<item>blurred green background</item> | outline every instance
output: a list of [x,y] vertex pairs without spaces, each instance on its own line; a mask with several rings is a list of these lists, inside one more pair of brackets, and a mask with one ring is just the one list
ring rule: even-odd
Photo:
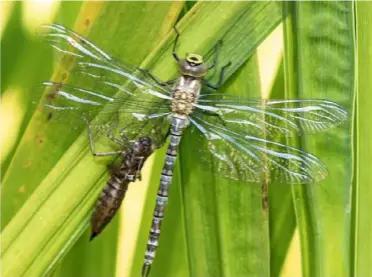
[[59,68],[50,48],[42,44],[36,35],[39,24],[57,22],[75,30],[109,53],[131,66],[144,66],[166,81],[177,72],[171,56],[172,27],[176,22],[183,33],[179,52],[209,53],[219,38],[225,42],[220,56],[221,64],[229,60],[234,61],[222,90],[251,97],[276,98],[324,98],[342,104],[349,113],[350,120],[336,129],[296,141],[302,148],[318,156],[330,169],[327,180],[313,186],[269,186],[269,212],[261,209],[261,186],[223,180],[210,176],[197,167],[197,161],[189,147],[195,147],[192,136],[183,140],[157,257],[150,276],[258,276],[372,276],[372,270],[369,264],[372,259],[372,220],[369,214],[372,197],[370,163],[372,154],[371,101],[370,97],[372,57],[371,50],[372,4],[367,2],[183,2],[61,2],[34,1],[13,2],[1,2],[1,102],[0,135],[1,157],[1,236],[2,276],[85,276],[89,277],[114,276],[139,276],[164,153],[160,151],[145,165],[142,181],[131,185],[119,215],[95,241],[88,243],[89,216],[93,205],[107,179],[106,160],[93,159],[88,149],[83,124],[73,131],[69,125],[48,122],[37,104],[44,93],[37,87],[42,81],[54,79],[69,73],[73,65],[65,61]]

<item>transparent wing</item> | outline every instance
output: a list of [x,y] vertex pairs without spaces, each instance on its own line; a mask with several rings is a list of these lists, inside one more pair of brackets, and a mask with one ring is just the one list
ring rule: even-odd
[[[265,181],[290,184],[307,183],[313,183],[323,180],[327,175],[327,170],[324,164],[313,155],[292,147],[265,139],[247,135],[242,135],[222,127],[214,125],[195,114],[191,118],[192,128],[198,130],[199,135],[203,137],[207,146],[206,150],[201,149],[202,152],[208,150],[207,152],[212,155],[212,163],[205,161],[204,164],[209,167],[212,166],[216,174],[226,178],[250,182],[260,182]],[[202,156],[208,157],[207,153],[202,153]]]
[[126,66],[83,37],[61,25],[53,24],[41,26],[43,30],[40,34],[43,41],[51,45],[59,53],[61,65],[67,60],[67,64],[73,64],[72,68],[68,68],[66,72],[58,82],[44,82],[38,89],[45,90],[43,102],[49,118],[66,123],[73,127],[82,125],[82,120],[89,125],[93,133],[95,141],[105,141],[112,146],[120,147],[118,141],[135,140],[142,136],[150,136],[159,146],[164,142],[164,130],[168,131],[166,117],[170,109],[170,88],[160,86],[144,71]]
[[326,130],[342,123],[347,117],[347,112],[339,105],[333,102],[325,100],[250,100],[237,96],[218,94],[210,94],[206,95],[202,95],[199,102],[196,106],[197,110],[214,114],[219,116],[205,116],[204,119],[210,123],[225,127],[248,135],[267,136],[272,137],[277,135],[284,136],[289,136],[314,133]]
[[39,89],[46,90],[44,105],[49,112],[54,112],[63,118],[68,113],[75,113],[77,118],[90,121],[96,116],[98,112],[101,112],[103,117],[107,116],[107,114],[113,114],[117,112],[133,114],[139,113],[144,114],[153,112],[154,113],[166,113],[170,111],[170,108],[168,98],[149,99],[146,94],[139,93],[135,96],[128,94],[129,95],[119,97],[115,96],[107,96],[99,91],[89,88],[83,88],[49,81],[47,82],[43,82]]
[[[98,125],[96,119],[89,123],[88,124],[95,146],[97,152],[111,151],[110,149],[122,150],[124,148],[129,147],[136,141],[145,136],[151,138],[156,148],[160,148],[165,143],[169,128],[168,113],[152,113],[149,115],[138,114],[133,116],[127,113],[116,113],[103,123],[99,122]],[[104,147],[109,145],[109,149]]]
[[163,87],[159,85],[146,73],[138,69],[129,68],[113,58],[95,45],[81,36],[61,25],[54,24],[52,25],[42,25],[45,32],[41,33],[42,38],[60,53],[62,59],[67,58],[76,59],[73,69],[69,70],[69,78],[65,78],[59,82],[44,82],[42,85],[47,91],[44,99],[46,107],[50,109],[57,114],[64,114],[69,113],[82,114],[85,120],[91,120],[97,112],[102,110],[104,106],[109,106],[105,109],[105,113],[112,113],[119,110],[119,112],[128,112],[139,111],[144,114],[146,109],[150,111],[155,105],[159,111],[161,110],[166,111],[170,107],[165,103],[171,99],[169,89],[169,87]]
[[[53,24],[49,25],[42,25],[40,35],[41,39],[53,47],[59,54],[61,60],[67,59],[71,60],[75,59],[76,62],[71,72],[78,74],[80,78],[84,79],[84,75],[89,77],[91,82],[95,80],[102,84],[119,88],[126,84],[122,81],[133,83],[137,87],[149,89],[148,93],[155,96],[161,97],[161,94],[170,95],[170,87],[158,85],[150,76],[137,68],[133,68],[126,66],[121,62],[108,54],[88,40],[71,30],[59,24]],[[127,88],[126,93],[130,92]]]

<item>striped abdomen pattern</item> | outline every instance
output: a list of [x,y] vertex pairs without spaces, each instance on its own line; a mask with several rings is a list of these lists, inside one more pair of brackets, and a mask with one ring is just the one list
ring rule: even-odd
[[130,148],[122,154],[122,162],[119,164],[109,166],[111,173],[110,177],[99,198],[97,201],[94,211],[91,218],[91,226],[92,228],[91,239],[100,234],[105,227],[111,220],[119,209],[124,198],[130,182],[133,182],[140,178],[140,172],[146,159],[150,156],[154,149],[151,139],[147,137],[142,137],[132,145],[132,148]]
[[162,170],[159,188],[158,189],[156,202],[151,226],[150,231],[149,238],[147,244],[147,249],[145,255],[144,263],[142,271],[142,276],[147,276],[149,272],[154,259],[156,253],[156,249],[158,245],[161,228],[162,221],[164,216],[164,212],[167,205],[168,197],[168,192],[172,181],[173,169],[176,161],[179,143],[180,143],[182,132],[185,127],[188,123],[187,119],[175,117],[172,117],[172,122],[170,130],[170,143],[167,150],[166,155],[166,159]]

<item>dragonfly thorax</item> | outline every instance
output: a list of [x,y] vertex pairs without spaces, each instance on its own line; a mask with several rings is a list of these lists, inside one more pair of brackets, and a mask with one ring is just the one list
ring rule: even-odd
[[171,106],[172,112],[179,115],[183,115],[187,116],[192,113],[194,106],[197,102],[199,97],[201,86],[202,86],[201,79],[189,76],[180,76],[174,88],[172,95],[172,101]]
[[200,78],[204,77],[207,73],[208,69],[206,65],[203,60],[203,57],[199,55],[195,54],[187,54],[185,59],[182,59],[178,62],[179,66],[179,70],[182,75],[191,76],[195,78]]

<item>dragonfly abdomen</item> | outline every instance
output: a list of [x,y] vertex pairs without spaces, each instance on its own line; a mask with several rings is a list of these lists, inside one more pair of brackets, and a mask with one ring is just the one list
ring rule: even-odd
[[179,143],[180,143],[183,130],[188,124],[188,120],[183,118],[176,117],[172,117],[172,122],[170,130],[170,143],[167,150],[165,163],[164,163],[161,175],[159,188],[157,194],[156,204],[155,206],[153,218],[150,230],[150,234],[149,239],[147,243],[147,250],[145,254],[144,267],[143,265],[142,276],[147,276],[156,254],[156,249],[159,243],[159,239],[161,230],[161,226],[167,204],[168,198],[168,194],[170,186],[172,181],[173,171],[177,156]]

